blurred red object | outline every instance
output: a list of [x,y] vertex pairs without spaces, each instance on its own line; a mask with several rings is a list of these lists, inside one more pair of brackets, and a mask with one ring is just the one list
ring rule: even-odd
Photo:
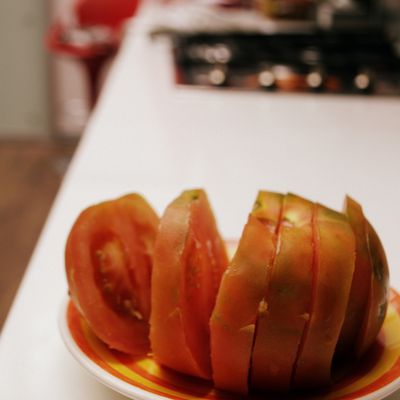
[[74,19],[76,20],[76,24],[65,24],[60,21],[55,21],[50,28],[46,40],[48,49],[54,53],[72,57],[81,62],[85,68],[89,82],[90,98],[92,107],[97,100],[99,89],[99,81],[100,73],[106,61],[110,59],[118,50],[121,39],[121,32],[123,24],[127,19],[135,15],[139,5],[140,0],[76,0],[73,6]]
[[318,0],[255,0],[254,3],[256,8],[257,8],[265,15],[272,18],[297,18],[304,19],[313,15],[317,1]]
[[135,14],[140,0],[77,0],[75,4],[74,8],[78,21],[81,26],[87,26],[100,25],[112,28],[119,28],[122,22]]

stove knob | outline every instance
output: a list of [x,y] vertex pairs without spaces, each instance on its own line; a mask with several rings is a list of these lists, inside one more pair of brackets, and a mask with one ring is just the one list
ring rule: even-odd
[[367,72],[360,72],[355,76],[354,81],[354,85],[357,89],[361,91],[365,91],[371,88],[372,83],[372,79],[370,74]]
[[306,77],[306,82],[309,88],[314,89],[320,89],[323,85],[324,79],[322,73],[319,71],[311,71]]
[[267,69],[268,70],[264,70],[259,73],[258,78],[259,85],[264,88],[270,88],[274,87],[275,83],[276,80],[275,75],[271,70]]
[[221,43],[221,44],[216,45],[214,48],[214,57],[216,61],[216,63],[222,64],[226,64],[230,62],[232,58],[232,52],[230,48],[226,45]]
[[223,69],[219,68],[213,68],[209,73],[208,75],[210,84],[214,86],[221,86],[225,84],[227,79],[227,77],[226,73]]

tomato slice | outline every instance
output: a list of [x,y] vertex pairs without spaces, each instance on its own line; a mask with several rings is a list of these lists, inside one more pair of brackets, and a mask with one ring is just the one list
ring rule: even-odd
[[355,260],[355,240],[353,231],[346,217],[342,214],[317,204],[314,206],[313,225],[314,258],[312,299],[310,317],[300,344],[293,377],[294,387],[299,388],[315,387],[325,385],[330,382],[332,361],[335,349],[344,320],[350,292]]
[[369,288],[369,293],[367,307],[360,334],[358,338],[356,351],[358,356],[361,356],[372,344],[375,340],[382,326],[387,311],[389,291],[389,271],[386,256],[381,242],[376,232],[370,223],[365,219],[367,235],[367,242],[372,270]]
[[279,193],[267,191],[260,191],[257,197],[251,214],[266,226],[272,233],[277,233],[282,210],[282,204],[284,196]]
[[156,236],[159,220],[156,214],[145,200],[140,195],[130,194],[115,200],[107,201],[88,208],[81,213],[71,229],[66,246],[65,261],[70,293],[73,301],[96,335],[110,347],[131,354],[142,354],[147,352],[149,348],[148,334],[149,330],[148,322],[150,311],[150,288],[153,245]]
[[252,357],[251,380],[251,387],[258,389],[280,391],[286,391],[290,389],[292,373],[294,366],[298,349],[310,311],[313,274],[313,249],[312,226],[313,203],[292,194],[287,194],[284,198],[278,237],[277,253],[269,283],[265,296],[265,310],[260,311],[257,324],[257,333]]
[[260,303],[263,298],[269,274],[275,254],[276,242],[275,228],[279,220],[282,195],[269,192],[260,192],[256,200],[255,205],[242,234],[237,250],[228,268],[223,276],[216,303],[210,322],[211,340],[211,355],[214,383],[219,388],[242,394],[248,393],[248,382],[250,363],[255,331],[255,327]]
[[346,316],[339,339],[335,356],[339,357],[348,356],[354,349],[363,322],[370,290],[372,269],[367,239],[367,227],[361,206],[354,200],[348,196],[346,196],[344,207],[344,211],[354,232],[356,241],[356,260],[349,300],[346,312]]
[[228,261],[223,242],[218,232],[214,218],[204,190],[192,190],[185,192],[168,206],[162,218],[155,246],[152,285],[152,305],[150,339],[156,362],[181,372],[207,379],[211,378],[209,322],[222,275],[226,268]]

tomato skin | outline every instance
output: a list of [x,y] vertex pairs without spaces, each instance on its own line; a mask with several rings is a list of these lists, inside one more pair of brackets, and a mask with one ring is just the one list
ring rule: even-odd
[[242,394],[247,394],[249,373],[256,323],[259,313],[259,306],[263,299],[267,283],[275,254],[276,242],[276,226],[279,220],[282,199],[282,195],[270,192],[260,192],[255,202],[254,208],[243,231],[237,250],[228,268],[224,273],[218,293],[216,304],[210,321],[211,341],[211,355],[214,383],[219,388]]
[[277,233],[282,210],[283,195],[279,193],[266,191],[260,191],[257,196],[254,205],[251,215],[257,218],[261,222],[272,232]]
[[210,320],[211,342],[211,355],[213,371],[213,379],[216,387],[237,393],[248,394],[248,378],[255,326],[259,305],[263,297],[266,283],[268,267],[272,262],[276,244],[276,236],[266,229],[264,225],[251,215],[245,227],[236,253],[226,272],[223,276],[215,307]]
[[162,218],[155,246],[152,285],[152,304],[150,338],[155,359],[161,364],[181,372],[207,379],[211,377],[209,321],[222,275],[228,262],[223,242],[217,230],[216,224],[205,193],[201,190],[193,190],[185,192],[168,206]]
[[148,319],[150,307],[150,283],[152,250],[158,226],[159,219],[147,202],[140,195],[130,194],[117,199],[104,202],[88,208],[79,215],[70,232],[67,242],[65,254],[66,271],[71,298],[96,335],[110,347],[131,354],[143,354],[149,350],[148,331]]
[[334,353],[344,319],[350,291],[355,261],[355,241],[354,234],[346,217],[342,214],[316,204],[314,210],[313,222],[314,250],[314,278],[310,319],[307,323],[306,329],[301,342],[293,376],[293,384],[295,388],[306,388],[322,386],[330,383],[331,375],[331,366]]
[[257,389],[279,391],[290,391],[292,372],[295,362],[298,349],[310,311],[313,274],[312,268],[313,264],[312,221],[313,203],[292,194],[284,196],[281,218],[278,235],[278,247],[269,284],[265,294],[266,308],[264,312],[259,314],[257,325],[257,333],[252,357],[251,386]]
[[372,270],[369,288],[369,293],[366,311],[364,317],[363,325],[358,338],[356,353],[358,357],[365,353],[375,340],[382,326],[387,311],[389,291],[389,269],[384,249],[378,235],[366,218],[365,223],[367,234],[367,242]]
[[337,350],[338,356],[346,356],[351,351],[355,352],[356,357],[361,357],[374,341],[380,330],[387,310],[389,285],[389,271],[385,253],[381,242],[373,227],[366,218],[360,205],[353,199],[347,196],[345,202],[345,212],[355,234],[356,242],[356,260],[354,276],[346,316]]
[[353,353],[359,341],[357,339],[360,333],[360,327],[362,326],[369,296],[371,282],[372,266],[370,258],[367,237],[368,233],[364,215],[361,206],[354,200],[350,197],[346,195],[344,207],[344,212],[347,216],[354,233],[356,241],[356,255],[355,268],[353,276],[351,289],[345,319],[337,346],[335,356],[339,358],[348,356]]

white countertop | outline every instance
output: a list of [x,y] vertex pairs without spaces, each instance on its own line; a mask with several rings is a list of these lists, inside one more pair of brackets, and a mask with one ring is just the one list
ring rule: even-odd
[[67,292],[63,261],[64,246],[67,234],[78,213],[89,204],[130,192],[142,192],[160,213],[167,204],[185,188],[203,187],[207,190],[224,237],[238,237],[258,189],[294,192],[337,209],[341,208],[345,193],[349,193],[363,204],[365,212],[381,236],[390,262],[392,285],[400,289],[398,230],[400,223],[400,100],[359,97],[272,94],[201,90],[174,87],[168,41],[161,39],[152,42],[138,31],[132,30],[128,35],[114,66],[99,103],[52,209],[0,338],[0,397],[5,400],[80,399],[110,400],[123,398],[97,382],[80,368],[68,353],[61,340],[57,326],[58,309]]

